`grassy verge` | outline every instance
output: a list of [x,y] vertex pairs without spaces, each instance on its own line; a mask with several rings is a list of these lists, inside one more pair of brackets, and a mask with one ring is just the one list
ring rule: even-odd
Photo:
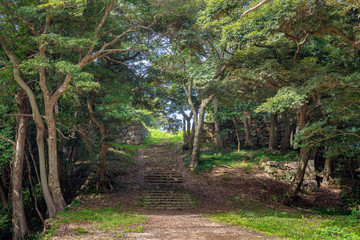
[[61,224],[70,223],[74,227],[70,230],[70,234],[76,235],[85,234],[92,234],[93,231],[100,231],[107,232],[113,230],[119,237],[122,233],[131,232],[136,232],[143,231],[143,226],[139,225],[146,221],[145,217],[137,214],[129,213],[120,213],[118,208],[102,208],[100,209],[83,209],[75,211],[64,211],[58,214],[57,215],[52,224],[52,227],[44,237],[43,239],[48,239],[54,235]]
[[345,239],[360,240],[360,219],[355,214],[351,215],[328,215],[315,212],[294,211],[294,212],[283,211],[267,209],[262,210],[256,209],[252,209],[250,210],[240,210],[236,212],[223,213],[208,215],[206,216],[211,220],[226,223],[232,225],[238,226],[242,228],[259,232],[272,236],[276,236],[291,239]]
[[237,167],[241,167],[248,171],[250,171],[258,164],[261,159],[266,157],[271,161],[299,161],[298,153],[295,151],[291,151],[284,153],[272,152],[265,148],[257,149],[249,148],[237,152],[236,150],[230,149],[220,151],[216,150],[210,150],[202,151],[199,164],[197,168],[198,171],[206,171],[212,169],[213,167],[223,165]]

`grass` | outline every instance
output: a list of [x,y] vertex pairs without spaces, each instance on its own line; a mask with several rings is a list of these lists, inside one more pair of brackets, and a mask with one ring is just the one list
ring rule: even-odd
[[199,171],[206,171],[211,169],[216,166],[226,165],[227,166],[244,168],[245,172],[251,172],[259,162],[263,158],[267,157],[271,161],[299,161],[298,153],[295,151],[291,151],[284,153],[272,152],[265,148],[257,149],[248,148],[238,152],[233,149],[228,149],[219,151],[217,150],[208,150],[202,151],[200,158],[199,164],[196,170]]
[[284,211],[267,209],[263,210],[254,207],[253,209],[247,209],[234,212],[206,215],[211,220],[226,223],[232,225],[238,226],[245,229],[263,233],[270,236],[276,236],[291,239],[345,239],[360,240],[360,219],[351,215],[332,215],[322,214],[318,212],[292,211]]
[[155,129],[149,129],[150,133],[150,135],[146,138],[144,143],[145,145],[149,145],[155,143],[163,143],[167,142],[176,143],[183,143],[183,135],[182,131],[175,132],[173,133],[165,132]]
[[121,153],[132,158],[136,155],[139,149],[143,148],[152,144],[161,143],[172,143],[176,144],[179,143],[183,143],[183,138],[182,131],[177,132],[173,133],[165,132],[155,129],[149,129],[150,134],[145,140],[143,144],[141,145],[131,145],[113,144],[114,148],[118,151],[123,152]]
[[[131,213],[119,213],[119,208],[108,208],[90,209],[86,208],[81,210],[73,211],[64,211],[57,214],[55,222],[52,228],[49,232],[44,239],[51,236],[55,234],[61,223],[68,223],[70,222],[74,224],[91,223],[96,226],[97,229],[104,231],[124,229],[125,228],[124,232],[129,231],[139,231],[144,230],[142,226],[131,228],[135,225],[140,224],[145,222],[146,218],[140,215]],[[75,234],[82,234],[91,233],[89,230],[79,226],[74,229]]]

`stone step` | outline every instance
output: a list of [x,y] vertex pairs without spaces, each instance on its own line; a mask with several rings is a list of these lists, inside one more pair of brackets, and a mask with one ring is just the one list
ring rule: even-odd
[[159,184],[145,184],[145,189],[149,189],[153,188],[159,190],[182,190],[184,187],[181,185],[178,184],[174,185],[176,184],[171,185]]
[[157,145],[151,149],[144,151],[144,184],[143,203],[146,208],[151,209],[186,209],[193,208],[194,205],[189,194],[184,191],[183,183],[184,179],[178,170],[179,168],[177,161],[176,152],[167,150],[173,146],[167,145],[161,146]]
[[170,185],[168,186],[172,185],[171,186],[177,185],[182,186],[183,181],[164,181],[156,180],[152,180],[150,181],[146,181],[145,184],[150,185]]
[[145,167],[145,172],[158,173],[170,174],[171,173],[178,173],[177,168],[159,168],[151,167],[147,167],[146,169]]
[[145,193],[144,196],[186,196],[190,197],[190,195],[186,193],[178,191],[170,191],[166,192],[162,191],[149,191]]
[[175,176],[159,175],[146,175],[144,178],[145,181],[159,180],[164,181],[183,181],[183,177],[181,176]]
[[164,199],[150,198],[144,198],[143,202],[146,203],[154,203],[154,204],[162,202],[171,203],[181,203],[179,204],[185,203],[183,204],[188,203],[192,203],[191,199],[183,198],[176,198],[172,199],[168,198]]

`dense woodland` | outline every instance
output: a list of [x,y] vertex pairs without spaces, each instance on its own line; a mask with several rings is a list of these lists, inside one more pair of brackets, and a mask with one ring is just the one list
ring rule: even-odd
[[[106,174],[107,152],[112,146],[118,130],[131,121],[140,120],[146,125],[174,131],[183,130],[184,142],[183,149],[191,155],[190,169],[195,171],[200,161],[204,122],[214,124],[214,141],[219,151],[224,148],[258,147],[251,137],[252,122],[262,122],[268,126],[267,148],[277,152],[297,151],[301,159],[297,179],[284,198],[284,204],[289,204],[300,191],[308,161],[315,158],[323,182],[330,184],[335,176],[343,180],[342,185],[348,191],[346,207],[355,208],[360,204],[360,67],[360,3],[356,0],[178,0],[67,0],[5,0],[0,2],[0,177],[0,238],[12,235],[13,239],[21,239],[31,232],[41,230],[44,219],[53,217],[65,208],[73,196],[66,195],[71,184],[71,175],[78,161],[90,160],[97,175],[96,187],[99,191],[112,190],[114,183]],[[285,126],[280,140],[278,129],[279,121]]]

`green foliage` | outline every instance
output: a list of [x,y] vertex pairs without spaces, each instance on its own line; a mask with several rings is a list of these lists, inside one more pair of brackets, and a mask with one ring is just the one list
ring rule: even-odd
[[262,210],[254,208],[250,209],[238,210],[237,212],[233,212],[208,215],[211,220],[218,221],[237,226],[246,229],[263,233],[267,235],[287,238],[288,239],[351,239],[355,240],[360,238],[359,234],[360,230],[359,220],[352,220],[346,215],[341,215],[331,216],[318,214],[314,212],[308,212],[294,211]]
[[254,111],[258,113],[261,112],[265,112],[272,113],[283,112],[288,109],[293,109],[295,110],[299,108],[302,104],[306,102],[307,97],[307,93],[305,92],[303,88],[285,87],[279,90],[274,97],[266,99],[266,102],[262,103],[259,107],[258,105],[257,109]]
[[12,216],[10,203],[8,205],[4,207],[0,207],[0,239],[11,239],[11,235],[10,235],[12,231],[11,214]]
[[[0,139],[0,171],[2,168],[2,167],[7,165],[10,163],[14,156],[14,148],[12,144],[5,140],[1,138]],[[8,127],[1,128],[0,131],[0,136],[6,138],[10,140],[13,139],[13,127],[7,126]],[[0,173],[1,176],[1,171]]]

